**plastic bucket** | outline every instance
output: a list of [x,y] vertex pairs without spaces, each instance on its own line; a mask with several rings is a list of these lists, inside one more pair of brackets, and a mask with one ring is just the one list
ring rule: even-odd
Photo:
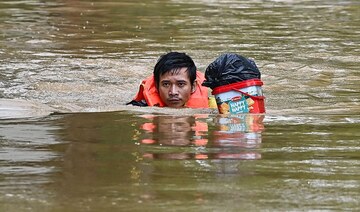
[[261,85],[262,87],[263,83],[260,79],[251,79],[243,81],[226,85],[220,86],[213,89],[212,93],[215,97],[219,113],[224,114],[229,114],[252,113],[265,113],[265,108],[264,101],[265,97],[263,95]]

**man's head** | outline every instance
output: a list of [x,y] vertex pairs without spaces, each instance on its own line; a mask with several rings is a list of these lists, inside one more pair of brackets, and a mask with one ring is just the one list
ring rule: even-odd
[[176,108],[183,107],[190,98],[191,94],[195,91],[196,87],[196,68],[195,64],[191,58],[184,53],[175,52],[171,52],[161,56],[154,68],[154,77],[157,89],[159,93],[161,99],[168,107],[172,107]]

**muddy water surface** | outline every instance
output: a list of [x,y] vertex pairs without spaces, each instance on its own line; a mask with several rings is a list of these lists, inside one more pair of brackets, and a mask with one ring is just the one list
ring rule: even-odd
[[[120,1],[56,0],[51,2],[36,0],[0,1],[0,211],[97,211],[101,210],[128,211],[205,211],[274,210],[278,211],[305,210],[356,211],[360,209],[359,134],[360,113],[359,98],[359,48],[360,6],[357,0],[305,1],[278,0],[274,1],[173,1],[169,0],[151,1]],[[216,110],[180,110],[132,107],[123,105],[132,98],[142,79],[150,74],[158,57],[169,50],[188,52],[202,72],[221,53],[232,52],[254,58],[262,73],[263,88],[266,98],[267,115],[218,116]]]

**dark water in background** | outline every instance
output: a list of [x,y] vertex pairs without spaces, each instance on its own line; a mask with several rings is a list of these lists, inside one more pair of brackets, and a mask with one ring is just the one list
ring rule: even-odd
[[159,56],[170,50],[187,52],[195,61],[199,69],[204,71],[209,63],[224,52],[233,52],[254,58],[261,70],[267,102],[267,111],[276,111],[285,109],[301,113],[336,112],[359,113],[359,42],[360,10],[358,1],[180,1],[71,1],[59,0],[55,1],[26,0],[22,1],[0,1],[0,27],[1,31],[0,48],[0,97],[5,98],[20,98],[42,102],[61,111],[98,111],[123,109],[119,107],[132,98],[141,80],[149,75]]
[[[97,211],[101,210],[130,211],[178,211],[301,210],[356,211],[360,209],[360,193],[359,126],[360,122],[359,85],[360,4],[357,0],[323,1],[135,1],[114,1],[19,0],[21,1],[0,1],[0,211]],[[201,71],[221,53],[233,52],[254,58],[261,70],[267,110],[266,116],[252,116],[219,117],[214,110],[180,110],[128,107],[123,104],[133,97],[141,80],[149,74],[158,57],[169,50],[183,51],[192,56]],[[52,111],[67,113],[48,115]]]

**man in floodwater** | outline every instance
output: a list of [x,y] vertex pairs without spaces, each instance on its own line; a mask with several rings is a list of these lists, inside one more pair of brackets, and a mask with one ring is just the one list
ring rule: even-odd
[[138,106],[152,106],[165,107],[180,108],[184,107],[195,108],[208,108],[209,103],[208,96],[208,89],[200,84],[205,80],[204,74],[198,71],[191,57],[184,53],[174,52],[169,52],[169,53],[162,55],[157,62],[154,68],[153,75],[142,81],[138,92],[133,100],[127,104]]

